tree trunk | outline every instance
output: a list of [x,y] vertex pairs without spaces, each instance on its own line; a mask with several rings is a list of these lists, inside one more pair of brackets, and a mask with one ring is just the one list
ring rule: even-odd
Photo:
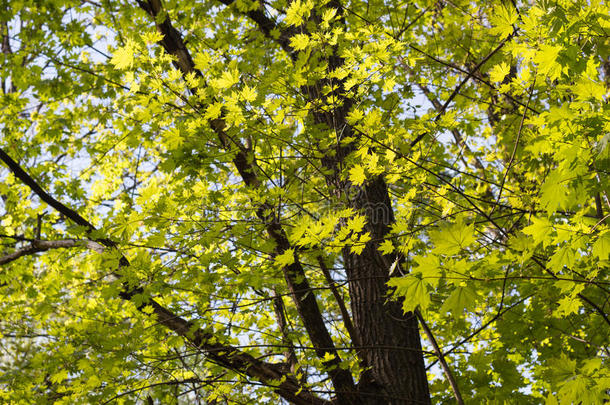
[[366,213],[368,220],[367,229],[371,234],[372,239],[360,255],[352,254],[346,249],[343,255],[348,276],[353,322],[361,348],[360,353],[368,370],[362,377],[358,386],[365,404],[430,404],[430,398],[416,315],[412,313],[403,314],[400,303],[389,299],[387,283],[389,279],[389,268],[393,260],[388,255],[384,257],[378,249],[379,244],[388,233],[390,224],[394,221],[386,184],[381,178],[377,178],[367,185],[354,201],[354,207]]

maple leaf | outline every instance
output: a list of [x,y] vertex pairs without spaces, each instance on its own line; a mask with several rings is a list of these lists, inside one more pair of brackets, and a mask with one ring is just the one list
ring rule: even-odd
[[125,46],[117,48],[112,57],[111,62],[115,67],[119,69],[124,70],[128,69],[132,67],[134,63],[134,45],[132,42],[128,42]]
[[420,278],[408,275],[406,277],[394,278],[389,281],[388,285],[396,288],[395,294],[405,298],[403,302],[403,309],[406,313],[419,307],[423,312],[430,305],[430,298],[425,283]]
[[476,292],[471,287],[465,286],[456,287],[444,302],[440,309],[440,311],[444,313],[448,312],[452,312],[454,316],[462,314],[465,309],[468,310],[475,307],[477,298]]
[[510,73],[510,66],[509,64],[505,62],[501,62],[500,64],[495,65],[491,71],[489,72],[490,78],[493,81],[498,82],[502,82],[506,76]]
[[546,238],[554,231],[553,225],[545,218],[534,217],[532,220],[532,224],[524,228],[523,231],[526,234],[532,236],[534,240],[537,244],[542,243],[546,246],[551,243],[550,238]]
[[363,184],[366,179],[366,176],[364,167],[360,165],[356,165],[349,170],[349,175],[350,181],[356,185],[360,185]]
[[460,220],[453,224],[442,227],[436,231],[432,232],[430,236],[435,245],[435,252],[450,255],[456,254],[476,241],[476,238],[474,234],[474,224],[467,225],[463,220]]
[[308,35],[300,33],[291,37],[290,42],[291,47],[298,51],[306,49],[309,44],[310,40]]
[[608,260],[610,257],[610,231],[605,231],[599,235],[596,241],[593,245],[592,250],[593,255],[597,256],[601,260]]

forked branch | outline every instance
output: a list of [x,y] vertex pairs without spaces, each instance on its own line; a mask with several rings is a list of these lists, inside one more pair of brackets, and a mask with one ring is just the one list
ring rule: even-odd
[[[153,299],[147,301],[136,306],[141,313],[151,316],[144,309],[151,306],[158,322],[183,338],[196,348],[205,352],[209,360],[231,370],[258,380],[266,385],[272,386],[275,392],[292,403],[306,405],[314,404],[319,405],[329,405],[329,402],[306,392],[294,377],[285,377],[285,367],[281,364],[270,363],[262,361],[234,347],[219,343],[216,336],[197,327],[191,322],[179,316],[166,308]],[[0,148],[0,158],[14,175],[31,189],[43,201],[74,222],[86,228],[90,234],[97,230],[94,226],[74,210],[65,205],[49,194],[16,162]],[[118,296],[127,301],[131,301],[135,295],[144,292],[141,287],[131,288],[125,283]],[[95,249],[102,245],[112,249],[117,249],[117,243],[107,238],[101,238],[86,242],[94,244]],[[119,268],[126,268],[131,264],[122,254],[119,261]],[[59,247],[63,243],[40,244],[48,249],[52,246]],[[64,245],[71,245],[71,242],[63,242]],[[116,277],[120,277],[120,273],[115,272]]]

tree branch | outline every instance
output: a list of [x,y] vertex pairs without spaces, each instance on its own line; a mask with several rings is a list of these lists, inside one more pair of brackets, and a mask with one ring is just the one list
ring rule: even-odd
[[[226,368],[246,375],[274,387],[274,391],[292,403],[306,405],[314,404],[319,405],[328,405],[329,402],[302,390],[302,386],[292,377],[287,377],[283,382],[278,383],[285,375],[283,365],[264,362],[231,346],[218,343],[214,335],[196,327],[193,323],[175,314],[152,299],[137,305],[137,310],[149,316],[144,310],[147,306],[152,308],[158,322],[175,333],[183,337],[193,346],[206,352],[208,359]],[[74,210],[68,207],[51,196],[9,156],[0,147],[0,158],[9,168],[14,175],[25,184],[46,203],[77,224],[85,227],[90,234],[95,231],[95,227]],[[125,283],[119,297],[127,301],[131,301],[135,295],[144,292],[141,287],[131,288]],[[109,239],[96,239],[95,242],[113,249],[117,249],[117,244]],[[119,268],[126,268],[131,264],[122,254],[119,261]],[[51,243],[43,246],[61,247],[62,243]],[[120,277],[119,273],[115,272],[116,277]],[[65,246],[71,243],[64,242]]]
[[339,307],[340,312],[343,320],[344,325],[347,331],[350,338],[356,347],[361,346],[357,339],[357,335],[354,328],[351,318],[344,301],[342,297],[337,288],[336,283],[333,279],[328,267],[321,256],[318,256],[317,259],[320,267],[322,271],[327,283]]
[[[515,159],[526,117],[527,111],[527,107],[523,112],[520,122],[518,131],[515,140],[510,158],[508,162],[507,167],[503,175],[496,201],[496,204],[492,208],[490,215],[491,216],[498,205],[499,205],[504,186]],[[530,88],[527,104],[529,107],[533,93],[535,85],[535,79]]]
[[[486,173],[484,166],[480,160],[471,150],[458,130],[453,128],[450,132],[451,132],[457,145],[466,150],[470,153],[474,160],[474,165],[476,169],[480,172],[484,178]],[[442,109],[442,105],[429,88],[425,84],[417,83],[417,85],[437,111],[440,112]],[[402,66],[409,74],[412,78],[414,75],[412,69],[408,66],[401,60],[400,62]],[[468,167],[468,162],[463,159],[463,163]]]
[[86,247],[99,253],[100,253],[104,250],[104,246],[94,241],[88,240],[69,239],[61,240],[37,240],[39,239],[31,241],[30,245],[0,258],[0,265],[3,265],[18,259],[21,257],[54,249],[80,247]]
[[[468,72],[465,78],[456,86],[451,94],[445,102],[440,108],[434,120],[434,122],[438,121],[445,112],[448,106],[459,93],[461,89],[471,78],[475,77],[481,66],[482,66],[494,55],[509,41],[516,35],[516,30],[503,40],[486,56],[472,69]],[[411,143],[410,146],[413,147],[422,139],[429,133],[425,132],[416,137]]]
[[290,366],[290,371],[295,374],[300,371],[294,345],[292,344],[292,340],[289,335],[289,330],[286,317],[287,315],[282,296],[275,291],[273,293],[273,305],[277,323],[282,335],[282,341],[286,348],[284,355]]
[[[289,44],[290,34],[287,30],[282,29],[270,18],[266,16],[262,8],[251,10],[243,13],[256,23],[261,32],[268,38],[273,40],[279,44],[280,46],[286,53],[290,54],[294,51]],[[217,0],[228,7],[234,4],[236,0]],[[280,31],[280,36],[275,40],[271,35],[271,31],[276,30]]]
[[[295,249],[294,262],[282,269],[285,279],[302,322],[315,348],[316,354],[323,360],[340,400],[345,403],[350,403],[349,398],[356,388],[350,371],[340,368],[341,359],[324,321],[315,296],[312,292],[309,282]],[[158,19],[164,12],[160,0],[149,0],[145,2],[138,0],[140,7],[150,15],[154,20],[158,30],[163,34],[163,38],[160,42],[167,52],[176,58],[175,64],[182,74],[186,75],[192,72],[199,74],[196,70],[191,56],[179,32],[172,25],[167,15],[159,24]],[[276,254],[282,254],[292,248],[285,232],[280,223],[276,220],[274,207],[267,203],[262,203],[257,210],[257,216],[264,224],[269,235],[276,243]],[[233,141],[239,149],[232,161],[247,187],[258,187],[260,183],[252,157],[248,155],[248,150],[239,143]],[[222,144],[227,147],[229,138],[225,131],[224,112],[220,118],[210,121],[210,125],[220,139]],[[199,89],[191,89],[196,93]]]
[[465,405],[463,400],[456,381],[446,361],[445,357],[436,340],[432,332],[429,328],[419,310],[416,310],[415,312],[424,331],[428,339],[431,344],[436,355],[440,363],[444,373],[450,385],[457,402],[460,405]]

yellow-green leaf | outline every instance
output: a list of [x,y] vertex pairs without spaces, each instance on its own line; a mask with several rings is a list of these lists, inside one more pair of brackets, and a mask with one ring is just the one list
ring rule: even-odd
[[476,237],[474,233],[474,225],[472,224],[468,225],[461,220],[453,224],[446,226],[444,226],[430,234],[430,238],[435,245],[435,252],[448,255],[456,254],[476,241]]
[[396,288],[395,295],[400,297],[404,297],[403,305],[403,309],[406,313],[419,307],[423,311],[430,305],[430,298],[425,283],[419,278],[408,274],[407,276],[399,278],[394,278],[389,281],[388,285]]
[[510,73],[510,66],[506,62],[502,62],[501,64],[495,65],[488,75],[490,75],[490,79],[495,82],[502,82],[506,76]]
[[300,33],[295,35],[290,39],[290,45],[297,51],[306,49],[308,45],[310,40],[308,35]]
[[275,262],[278,266],[283,267],[288,266],[294,263],[295,259],[295,254],[294,249],[287,249],[281,254],[276,256],[275,258]]
[[349,177],[350,181],[356,185],[360,185],[363,184],[366,179],[366,176],[364,167],[360,165],[356,165],[349,170]]

